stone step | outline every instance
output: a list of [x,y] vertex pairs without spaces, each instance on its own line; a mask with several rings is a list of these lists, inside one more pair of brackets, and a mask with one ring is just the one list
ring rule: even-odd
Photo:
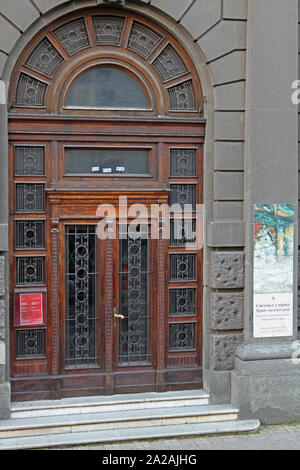
[[230,405],[204,405],[200,406],[186,406],[159,408],[112,411],[97,413],[78,414],[68,415],[46,416],[31,418],[14,418],[0,421],[0,440],[15,437],[38,435],[71,433],[104,430],[122,429],[157,426],[178,425],[193,423],[232,420],[238,419],[238,410]]
[[147,393],[114,395],[110,396],[71,398],[67,398],[59,400],[48,400],[28,402],[16,402],[11,404],[11,418],[31,418],[43,416],[48,416],[72,414],[91,413],[140,409],[163,408],[178,406],[199,406],[208,404],[209,400],[209,395],[205,392],[201,390],[183,391],[159,393],[151,392]]
[[195,423],[147,427],[101,430],[85,432],[70,432],[59,434],[53,434],[38,436],[17,437],[13,438],[0,439],[0,450],[35,449],[42,449],[54,447],[80,445],[113,443],[127,441],[158,439],[194,436],[199,436],[215,434],[231,434],[243,432],[253,432],[258,430],[260,425],[259,420],[229,420],[231,421]]

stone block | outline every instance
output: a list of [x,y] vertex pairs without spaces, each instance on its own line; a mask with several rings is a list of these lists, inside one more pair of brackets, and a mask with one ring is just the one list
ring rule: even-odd
[[[7,55],[5,53],[1,52],[0,53],[0,77],[2,76],[3,70],[7,59]],[[2,101],[0,98],[0,103],[1,105]]]
[[5,346],[5,342],[1,340],[0,341],[0,366],[3,365],[5,365],[6,361]]
[[5,17],[0,16],[0,34],[1,50],[6,53],[8,54],[10,52],[21,35],[17,28],[16,28],[4,18]]
[[242,220],[243,218],[244,209],[243,206],[243,202],[238,201],[234,202],[229,201],[216,201],[214,204],[214,219],[217,220]]
[[238,171],[244,171],[244,142],[215,142],[215,147],[214,170],[220,170],[231,171],[229,170]]
[[215,122],[216,122],[215,135],[216,140],[244,140],[244,129],[245,113],[241,112],[217,112]]
[[231,370],[234,368],[235,352],[238,345],[242,344],[243,340],[243,335],[225,334],[220,335],[211,335],[211,352],[210,356],[211,362],[211,369],[216,370]]
[[236,330],[243,329],[244,298],[244,293],[215,293],[215,292],[211,294],[211,328],[217,330]]
[[0,224],[0,251],[8,251],[8,224]]
[[29,0],[9,0],[1,3],[0,11],[13,23],[20,29],[24,31],[40,16],[37,10],[33,6]]
[[245,247],[245,226],[244,222],[238,221],[232,221],[228,222],[224,221],[220,222],[216,221],[214,222],[209,222],[207,225],[207,245],[211,247]]
[[68,2],[70,0],[35,0],[35,2],[38,7],[42,13],[45,13],[53,8],[64,4]]
[[[246,55],[245,51],[233,51],[227,55],[218,59],[215,61],[209,64],[209,66],[212,76],[213,83],[216,85],[223,84],[234,81],[245,80],[246,76]],[[218,100],[218,96],[216,94],[216,101]]]
[[246,22],[238,21],[221,21],[212,28],[197,41],[205,56],[208,62],[216,59],[237,49],[246,49]]
[[245,260],[244,253],[235,251],[236,252],[229,252],[214,251],[211,255],[211,287],[218,289],[239,289],[244,287],[245,277],[245,268],[244,264]]
[[10,417],[10,394],[11,396],[10,384],[7,382],[0,384],[0,419],[9,419]]
[[226,19],[247,19],[247,0],[223,0],[223,18]]
[[4,256],[0,256],[0,296],[3,296],[5,292],[5,260]]
[[245,83],[243,80],[242,82],[228,83],[222,86],[215,87],[216,106],[216,110],[224,111],[239,110],[245,110]]
[[243,200],[244,196],[244,176],[243,172],[215,172],[214,178],[215,196],[214,196],[216,200]]
[[190,32],[194,39],[198,39],[202,35],[221,19],[221,0],[197,0],[190,9],[186,13],[181,20],[181,24]]
[[3,300],[0,300],[0,341],[5,341],[5,304]]
[[159,9],[163,11],[173,18],[177,21],[179,20],[186,11],[191,4],[192,4],[192,0],[178,0],[166,1],[156,0],[152,0],[151,2],[151,6],[157,7]]

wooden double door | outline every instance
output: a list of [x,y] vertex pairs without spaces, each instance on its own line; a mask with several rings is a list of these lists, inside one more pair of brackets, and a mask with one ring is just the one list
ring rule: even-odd
[[[138,226],[132,232],[127,224],[116,224],[116,237],[104,239],[99,238],[99,226],[92,221],[78,222],[61,222],[60,237],[61,253],[64,257],[64,273],[60,272],[60,301],[59,310],[64,313],[60,319],[60,342],[62,351],[59,369],[64,371],[66,383],[81,382],[84,390],[87,373],[92,373],[89,379],[96,388],[100,387],[103,393],[112,393],[118,389],[141,390],[155,387],[156,378],[153,372],[157,366],[156,346],[157,262],[157,243],[149,237],[149,224]],[[85,377],[81,381],[82,373]]]
[[[170,254],[168,250],[169,240],[164,234],[164,229],[161,218],[122,220],[117,200],[121,194],[116,193],[113,198],[108,192],[105,197],[95,192],[90,194],[54,193],[49,195],[52,217],[52,259],[52,293],[51,300],[52,322],[52,338],[60,338],[52,347],[52,376],[58,396],[122,393],[149,391],[161,391],[186,387],[195,389],[201,385],[201,371],[199,367],[200,327],[196,306],[198,291],[189,283],[169,282]],[[167,205],[170,191],[166,190],[127,194],[128,204],[143,202],[145,209],[150,211],[152,204]],[[179,271],[188,271],[190,267],[190,256],[195,257],[194,272],[190,275],[195,277],[197,268],[197,252],[183,256],[177,262]],[[114,208],[114,217],[96,218],[102,203]],[[167,313],[171,308],[170,302],[174,303],[174,294],[182,312],[171,318]],[[193,367],[184,367],[184,361],[193,356]],[[175,360],[176,367],[171,366],[170,361]],[[187,321],[186,313],[191,315]]]

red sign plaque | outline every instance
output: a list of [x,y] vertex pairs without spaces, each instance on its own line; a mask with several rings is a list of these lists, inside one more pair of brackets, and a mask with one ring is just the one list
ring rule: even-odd
[[45,323],[45,293],[22,293],[20,294],[16,294],[15,299],[15,325],[34,325],[41,324]]

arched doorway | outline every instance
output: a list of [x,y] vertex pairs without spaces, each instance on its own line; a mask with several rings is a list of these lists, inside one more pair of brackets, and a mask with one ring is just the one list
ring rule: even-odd
[[[55,398],[70,396],[201,388],[202,251],[187,235],[194,230],[198,204],[202,204],[202,154],[205,126],[201,113],[202,99],[201,86],[192,62],[180,44],[165,30],[139,15],[113,9],[94,9],[64,17],[39,33],[21,55],[12,75],[10,95],[11,107],[9,118],[10,153],[10,229],[11,275],[11,368],[12,399],[17,400]],[[178,205],[179,211],[188,204],[188,215],[183,226],[172,212],[169,237],[164,235],[163,216],[152,208],[167,203]],[[115,237],[100,238],[98,228],[108,210]],[[129,225],[137,216],[137,204],[142,205],[152,220],[141,219],[134,237],[130,235]],[[131,210],[123,220],[125,203]]]

